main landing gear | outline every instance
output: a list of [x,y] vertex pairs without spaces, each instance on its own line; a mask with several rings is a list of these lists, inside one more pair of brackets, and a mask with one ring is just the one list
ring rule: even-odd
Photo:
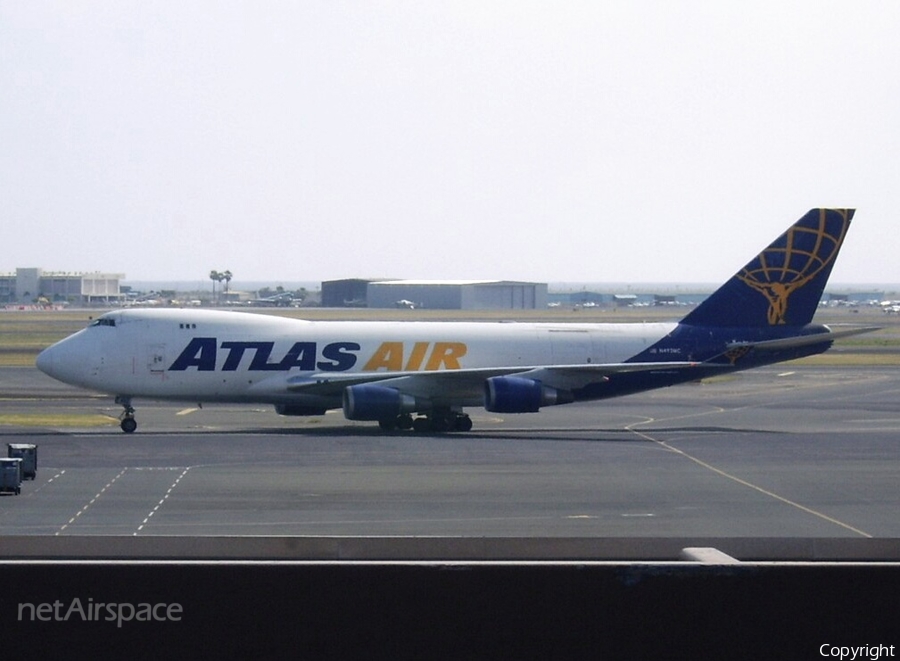
[[122,431],[128,434],[133,433],[137,427],[137,423],[134,418],[135,410],[131,405],[131,396],[117,396],[114,402],[123,406],[124,410],[120,418],[120,427]]
[[418,433],[441,432],[466,432],[471,430],[473,425],[470,417],[464,413],[452,411],[435,411],[431,413],[414,419],[410,414],[402,414],[397,417],[378,421],[380,428],[385,431],[402,430],[407,430],[411,429]]

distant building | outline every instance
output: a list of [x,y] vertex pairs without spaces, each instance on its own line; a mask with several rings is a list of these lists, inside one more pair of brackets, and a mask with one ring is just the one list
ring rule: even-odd
[[628,307],[636,305],[638,302],[638,296],[633,294],[613,294],[613,300],[617,308],[618,307]]
[[425,280],[388,280],[347,279],[322,282],[322,305],[326,307],[359,307],[382,308],[407,307],[450,310],[533,309],[546,307],[548,301],[547,284],[524,282],[467,280],[463,281]]
[[399,302],[408,301],[417,308],[454,310],[513,310],[546,308],[548,303],[547,284],[509,281],[446,281],[424,280],[396,280],[369,283],[367,297],[369,307],[376,308],[396,307]]
[[68,273],[46,272],[39,268],[17,268],[15,274],[0,275],[0,303],[25,305],[34,303],[42,299],[50,303],[66,303],[80,305],[121,302],[123,295],[120,290],[120,283],[125,274],[84,273]]
[[880,302],[886,298],[886,291],[850,291],[843,293],[826,293],[822,300],[827,304],[833,306],[848,305],[846,306]]
[[367,296],[368,286],[372,279],[344,279],[321,282],[321,306],[326,307],[367,307]]

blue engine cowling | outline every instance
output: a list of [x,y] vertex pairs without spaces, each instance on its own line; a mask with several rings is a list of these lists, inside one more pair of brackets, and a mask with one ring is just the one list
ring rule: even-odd
[[492,412],[507,413],[522,413],[539,411],[540,407],[569,403],[575,400],[571,392],[557,389],[543,385],[541,381],[522,377],[510,376],[488,378],[485,383],[484,402],[485,409]]
[[347,387],[343,392],[343,409],[345,417],[350,420],[369,421],[377,421],[390,419],[402,414],[414,412],[418,410],[416,398],[410,395],[404,394],[393,388],[368,384]]

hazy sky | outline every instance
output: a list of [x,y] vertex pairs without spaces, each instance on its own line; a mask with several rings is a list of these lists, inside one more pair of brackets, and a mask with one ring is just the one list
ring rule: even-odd
[[731,275],[811,206],[851,206],[859,209],[831,282],[900,282],[900,2],[729,2],[311,1],[0,0],[0,273],[31,265],[54,271],[122,272],[131,280],[204,280],[211,269],[232,270],[236,281],[312,281],[342,277],[475,278],[570,281],[720,282]]

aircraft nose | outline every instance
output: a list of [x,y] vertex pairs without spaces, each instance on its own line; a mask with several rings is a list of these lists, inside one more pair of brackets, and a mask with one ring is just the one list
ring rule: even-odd
[[61,341],[43,350],[36,358],[36,365],[39,370],[51,377],[65,383],[79,385],[83,383],[88,373],[88,367],[89,361],[83,346],[78,342],[73,342],[70,338]]
[[54,359],[54,345],[45,349],[39,353],[36,359],[36,367],[42,372],[50,376],[53,376]]

